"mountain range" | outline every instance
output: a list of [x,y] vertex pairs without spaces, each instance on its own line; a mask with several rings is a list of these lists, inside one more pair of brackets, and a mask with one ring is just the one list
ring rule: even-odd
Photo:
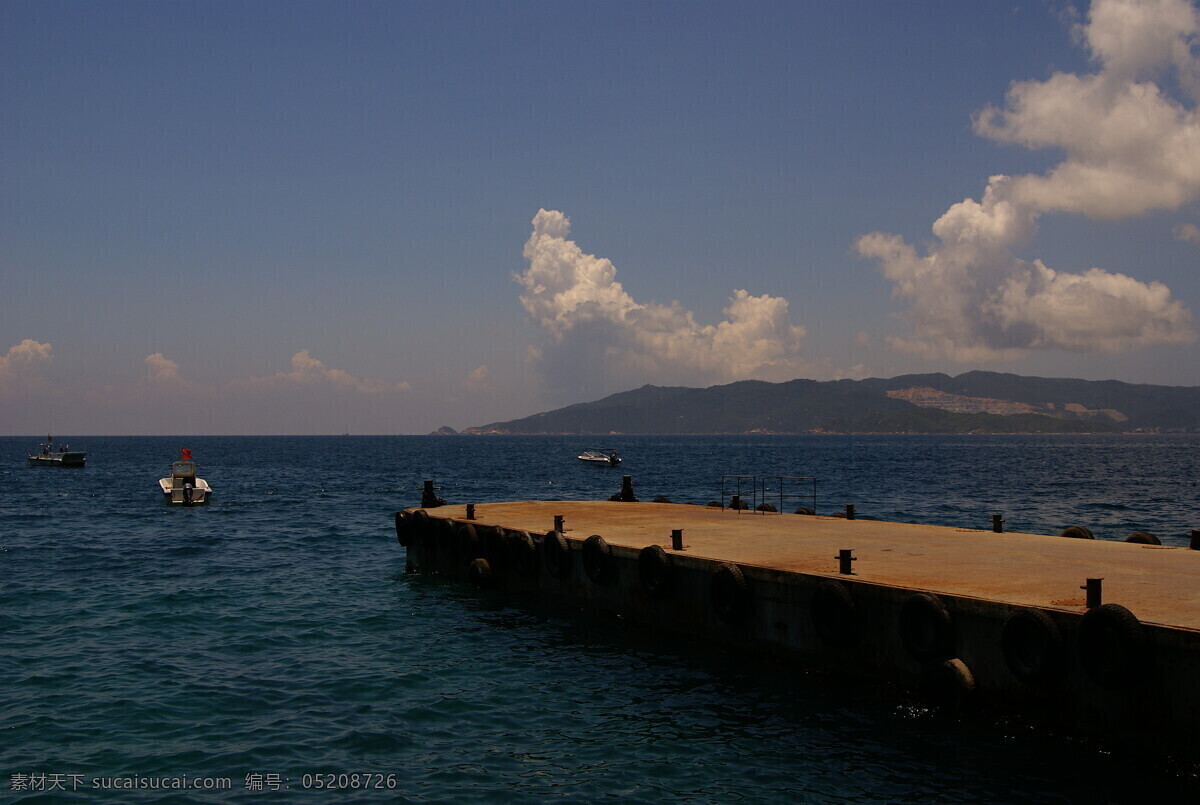
[[712,434],[853,432],[863,433],[1200,432],[1200,387],[1178,387],[1106,381],[1030,377],[974,370],[954,377],[942,373],[905,375],[887,379],[820,381],[801,379],[778,383],[751,380],[703,388],[646,386],[523,418],[467,428],[466,434]]

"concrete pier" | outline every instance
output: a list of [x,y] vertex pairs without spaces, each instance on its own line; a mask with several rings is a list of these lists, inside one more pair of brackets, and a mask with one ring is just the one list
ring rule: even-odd
[[956,706],[974,705],[1016,713],[1118,744],[1146,745],[1151,739],[1163,752],[1200,759],[1200,738],[1194,733],[1200,710],[1200,551],[1162,546],[805,515],[765,514],[689,505],[605,502],[515,502],[474,504],[470,520],[465,505],[399,512],[395,523],[411,569],[532,594],[551,604],[617,614],[631,623],[703,639],[722,646],[781,655],[809,666],[892,683]]

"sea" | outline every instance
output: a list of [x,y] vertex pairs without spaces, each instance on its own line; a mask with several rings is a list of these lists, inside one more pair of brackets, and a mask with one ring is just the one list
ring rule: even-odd
[[[1185,546],[1200,521],[1200,435],[1103,435],[570,437],[566,436],[57,437],[89,455],[83,469],[27,467],[38,438],[0,438],[0,802],[301,802],[1058,803],[1198,801],[1197,768],[1151,736],[1136,755],[999,714],[941,712],[897,689],[646,633],[616,621],[545,608],[517,596],[409,573],[393,528],[395,511],[419,504],[425,479],[449,502],[605,499],[630,475],[639,499],[704,504],[728,494],[749,476],[795,478],[822,515],[854,505],[857,517],[986,529],[1000,513],[1006,529],[1051,534],[1081,524],[1106,541],[1147,530],[1168,545]],[[165,506],[157,482],[185,447],[215,491],[209,506],[184,509]],[[575,457],[587,447],[615,448],[625,459],[619,469],[585,464]]]

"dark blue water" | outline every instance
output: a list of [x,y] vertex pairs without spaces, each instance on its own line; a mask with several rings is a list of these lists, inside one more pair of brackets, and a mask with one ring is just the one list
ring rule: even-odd
[[[723,473],[816,476],[819,512],[830,513],[852,502],[862,517],[984,528],[1001,512],[1009,529],[1055,534],[1066,525],[1086,525],[1102,540],[1144,529],[1177,546],[1200,524],[1200,436],[813,437],[605,438],[626,457],[620,470],[583,465],[573,456],[588,444],[566,437],[66,438],[90,453],[85,470],[27,468],[23,459],[38,440],[0,438],[0,800],[201,802],[336,801],[491,802],[593,801],[611,797],[647,802],[1112,802],[1180,799],[1196,795],[1194,769],[1170,762],[1169,747],[1148,746],[1148,757],[1133,758],[986,714],[953,719],[895,692],[628,632],[619,625],[539,610],[521,601],[407,573],[391,526],[394,510],[419,503],[422,479],[435,479],[450,502],[607,498],[630,473],[640,497],[703,503],[720,497]],[[189,447],[216,495],[208,508],[167,509],[156,485],[181,447]],[[133,777],[145,785],[227,777],[230,788],[215,791],[98,790]],[[28,786],[66,790],[30,794]]]

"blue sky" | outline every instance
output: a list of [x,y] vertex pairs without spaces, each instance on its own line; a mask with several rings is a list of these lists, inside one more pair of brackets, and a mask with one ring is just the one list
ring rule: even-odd
[[522,416],[645,384],[703,386],[740,379],[839,378],[976,370],[1200,386],[1195,310],[1200,306],[1200,57],[1196,8],[1183,0],[1068,3],[688,2],[172,2],[66,3],[37,1],[0,6],[0,432],[15,434],[419,433]]

